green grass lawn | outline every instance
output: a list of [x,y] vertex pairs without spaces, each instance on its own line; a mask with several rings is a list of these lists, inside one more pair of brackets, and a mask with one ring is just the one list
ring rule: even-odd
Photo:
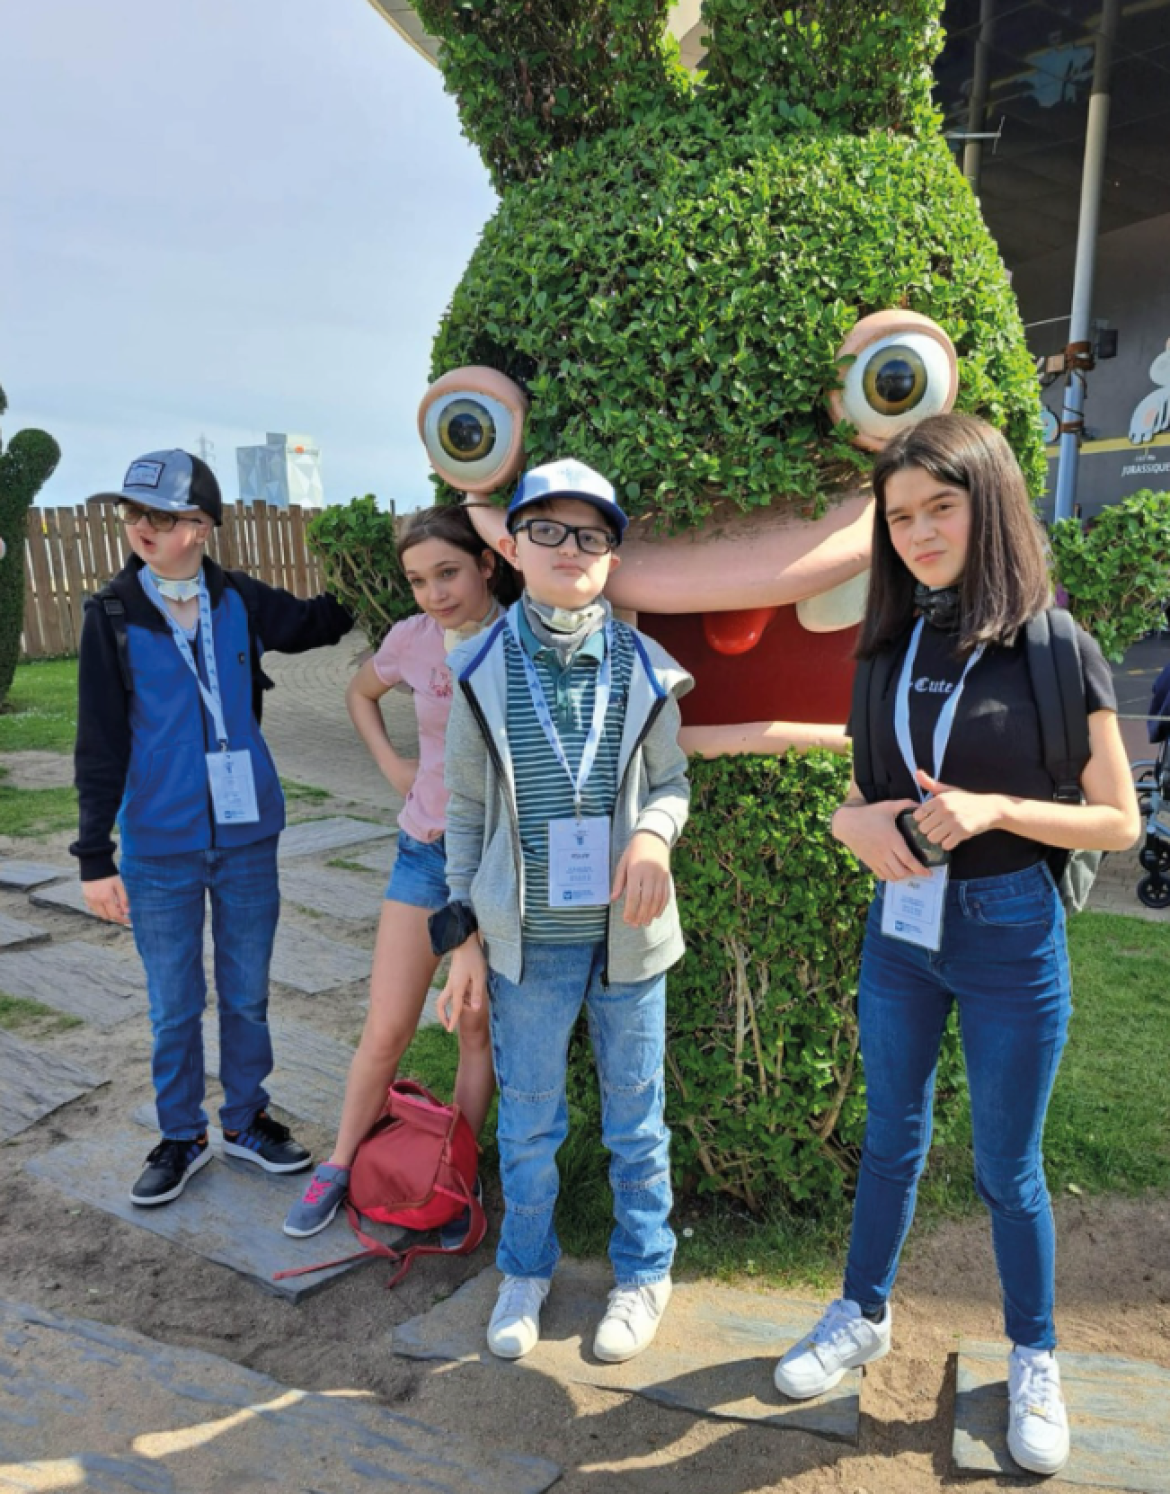
[[[1170,1188],[1170,927],[1103,913],[1083,913],[1069,923],[1075,1011],[1046,1129],[1045,1148],[1051,1192],[1130,1196]],[[725,1199],[681,1200],[675,1216],[679,1269],[728,1278],[745,1275],[778,1285],[833,1286],[839,1274],[848,1240],[849,1206],[841,1202],[815,1212],[791,1213],[778,1206],[758,1220]],[[572,1133],[561,1154],[562,1188],[557,1227],[565,1248],[572,1253],[602,1255],[611,1225],[603,1158],[594,1136]],[[920,1192],[916,1231],[982,1211],[973,1186],[969,1119],[965,1114],[948,1145],[935,1147]],[[445,1098],[452,1093],[457,1055],[457,1042],[438,1028],[421,1030],[402,1062],[402,1073],[415,1075]],[[484,1173],[494,1176],[498,1165],[493,1143],[484,1152]],[[485,1135],[495,1134],[491,1117]]]
[[72,751],[76,732],[77,706],[77,659],[62,659],[30,662],[18,665],[10,692],[0,715],[0,753],[22,750]]

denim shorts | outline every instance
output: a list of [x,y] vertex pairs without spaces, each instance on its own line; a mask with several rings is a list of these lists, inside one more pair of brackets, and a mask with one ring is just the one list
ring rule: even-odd
[[435,910],[446,905],[450,897],[445,876],[445,845],[443,836],[431,843],[420,842],[400,829],[395,861],[385,895],[385,899],[429,910]]

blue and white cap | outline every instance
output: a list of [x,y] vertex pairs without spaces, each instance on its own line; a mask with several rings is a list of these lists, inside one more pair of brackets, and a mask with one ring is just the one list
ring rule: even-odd
[[170,513],[181,513],[196,509],[206,513],[216,525],[222,524],[222,497],[216,477],[209,466],[199,458],[179,449],[148,453],[134,460],[128,468],[120,491],[95,493],[88,501],[130,501],[142,507]]
[[555,498],[572,498],[589,503],[604,517],[620,539],[627,528],[628,519],[616,500],[615,489],[610,482],[584,463],[571,459],[561,459],[531,468],[523,474],[507,510],[506,521],[509,531],[513,530],[517,516],[529,505]]

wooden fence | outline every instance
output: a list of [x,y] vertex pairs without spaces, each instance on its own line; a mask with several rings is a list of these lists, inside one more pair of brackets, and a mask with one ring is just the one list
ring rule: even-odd
[[[110,503],[29,509],[26,554],[26,595],[22,649],[27,659],[76,654],[85,598],[98,590],[121,568],[130,552],[123,527]],[[271,507],[260,500],[250,506],[226,504],[223,525],[215,529],[206,551],[224,567],[244,569],[261,580],[305,598],[319,593],[323,584],[319,560],[307,549],[305,525],[319,510]]]

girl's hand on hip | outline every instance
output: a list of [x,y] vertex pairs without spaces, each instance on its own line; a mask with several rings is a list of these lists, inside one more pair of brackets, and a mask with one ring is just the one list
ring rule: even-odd
[[478,933],[474,933],[453,952],[447,981],[437,1001],[436,1008],[439,1019],[446,1031],[452,1032],[458,1027],[464,1008],[477,1013],[484,1006],[487,994],[487,965]]
[[384,776],[394,789],[405,799],[409,796],[418,772],[418,761],[404,758],[396,754],[381,765]]
[[965,791],[936,780],[920,769],[917,774],[918,782],[932,797],[915,810],[914,818],[931,842],[951,851],[964,841],[998,827],[1000,818],[1001,800],[998,795]]
[[831,824],[831,833],[855,855],[860,862],[883,881],[896,881],[923,873],[924,868],[907,844],[895,822],[898,814],[914,807],[914,801],[903,799],[872,804],[848,803],[841,805],[834,815]]
[[131,923],[129,901],[122,879],[118,874],[111,877],[82,882],[84,900],[88,909],[99,918],[129,927]]
[[664,912],[669,901],[671,886],[669,864],[670,850],[664,841],[653,832],[641,831],[633,835],[618,865],[610,900],[615,902],[625,894],[623,921],[632,927],[645,927]]

